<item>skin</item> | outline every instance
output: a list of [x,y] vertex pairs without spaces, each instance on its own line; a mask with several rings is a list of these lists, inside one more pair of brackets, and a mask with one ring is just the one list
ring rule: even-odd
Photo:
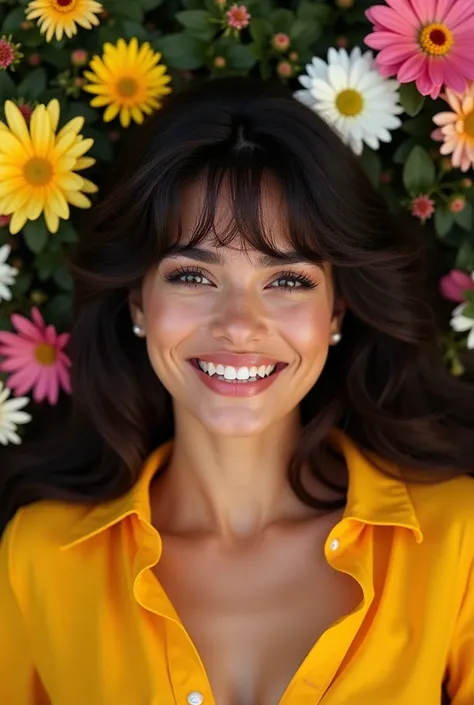
[[[140,292],[129,295],[133,322],[141,326],[152,367],[173,398],[176,431],[173,456],[167,472],[152,485],[151,500],[155,525],[162,532],[200,537],[211,537],[224,546],[259,537],[272,528],[318,517],[317,511],[304,505],[295,496],[286,479],[288,461],[300,432],[298,405],[320,376],[328,354],[332,335],[340,330],[345,309],[344,302],[335,299],[331,266],[303,263],[262,267],[261,253],[243,250],[237,239],[230,246],[217,248],[223,262],[216,264],[205,264],[191,260],[184,254],[166,258],[148,272]],[[224,397],[207,388],[189,362],[190,357],[199,357],[202,352],[226,352],[265,354],[288,364],[277,380],[264,392],[249,398]],[[287,251],[285,210],[279,185],[267,177],[262,198],[263,223],[280,249]],[[202,183],[198,181],[188,186],[181,199],[184,240],[191,232],[201,209],[203,196]],[[197,287],[166,280],[180,267],[193,268],[198,276],[206,276]],[[285,288],[281,270],[309,277],[317,286]],[[216,229],[228,223],[230,215],[224,186],[219,200],[215,223]],[[328,491],[314,485],[309,478],[308,489],[330,497]],[[199,246],[208,251],[217,252],[210,241]]]

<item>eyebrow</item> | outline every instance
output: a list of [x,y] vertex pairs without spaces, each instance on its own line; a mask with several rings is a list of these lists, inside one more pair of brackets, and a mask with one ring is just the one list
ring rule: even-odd
[[[192,247],[176,245],[169,249],[164,256],[166,258],[175,258],[183,256],[195,261],[207,264],[215,264],[222,265],[225,261],[223,256],[217,252],[201,248],[194,246]],[[322,261],[309,259],[294,250],[289,252],[282,252],[280,256],[276,256],[265,254],[261,254],[257,262],[258,266],[269,268],[285,265],[304,264],[311,264],[323,268]]]

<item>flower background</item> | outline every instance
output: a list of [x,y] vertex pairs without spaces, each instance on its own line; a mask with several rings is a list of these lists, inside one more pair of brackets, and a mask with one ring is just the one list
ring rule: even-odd
[[0,0],[0,391],[0,443],[19,443],[32,417],[43,411],[61,404],[70,391],[67,349],[72,303],[72,282],[66,264],[67,250],[77,239],[84,213],[100,195],[101,185],[123,142],[160,104],[166,94],[183,90],[191,82],[217,76],[249,74],[278,79],[333,126],[359,158],[374,186],[382,192],[394,212],[402,211],[423,227],[426,241],[438,254],[436,288],[440,320],[446,331],[439,341],[452,374],[471,374],[474,343],[474,56],[470,47],[474,30],[474,2],[468,0],[176,0]]

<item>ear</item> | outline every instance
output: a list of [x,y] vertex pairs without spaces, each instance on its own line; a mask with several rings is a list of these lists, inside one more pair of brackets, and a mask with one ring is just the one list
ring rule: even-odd
[[342,325],[347,309],[347,304],[341,297],[337,297],[334,302],[333,311],[330,330],[331,334],[341,331]]
[[133,325],[137,325],[144,330],[145,328],[145,317],[143,312],[141,291],[137,290],[134,290],[129,293],[128,298],[128,303],[131,317]]

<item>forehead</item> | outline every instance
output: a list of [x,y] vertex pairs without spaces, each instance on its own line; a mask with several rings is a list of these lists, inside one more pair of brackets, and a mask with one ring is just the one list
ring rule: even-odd
[[[231,185],[227,179],[223,180],[217,192],[212,194],[213,198],[212,203],[208,199],[206,180],[203,176],[183,186],[181,194],[180,205],[181,232],[178,243],[185,246],[190,241],[199,226],[212,217],[212,223],[208,223],[209,231],[200,242],[201,247],[213,249],[225,249],[227,255],[256,251],[243,233],[239,233],[239,229],[235,219],[235,194],[231,192]],[[246,203],[241,214],[247,220],[257,222],[266,241],[276,250],[286,252],[292,249],[288,233],[288,214],[283,190],[278,180],[273,175],[265,175],[261,180],[259,193],[253,193]]]

